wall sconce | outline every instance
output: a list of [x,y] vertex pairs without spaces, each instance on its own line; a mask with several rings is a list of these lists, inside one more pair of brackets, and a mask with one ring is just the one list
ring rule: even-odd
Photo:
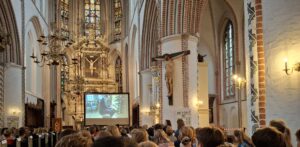
[[199,99],[196,103],[196,106],[199,107],[202,105],[203,105],[204,102],[200,100]]
[[205,103],[201,100],[197,100],[196,105],[198,112],[200,112],[201,111],[206,109],[203,109],[202,105]]
[[290,69],[288,66],[288,60],[286,57],[284,60],[285,64],[285,68],[282,70],[285,71],[286,75],[288,75],[292,74],[294,70],[300,72],[300,62],[295,63],[293,67]]

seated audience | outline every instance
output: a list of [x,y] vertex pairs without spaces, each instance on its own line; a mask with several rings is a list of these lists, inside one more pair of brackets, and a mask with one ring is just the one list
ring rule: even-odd
[[254,143],[255,147],[286,147],[286,142],[283,134],[274,128],[270,127],[265,127],[267,128],[260,129],[255,132],[252,137],[253,145]]
[[202,128],[197,128],[196,131],[196,137],[198,142],[197,146],[200,147],[216,147],[220,145],[223,145],[225,140],[223,132],[220,129],[212,127],[206,127]]

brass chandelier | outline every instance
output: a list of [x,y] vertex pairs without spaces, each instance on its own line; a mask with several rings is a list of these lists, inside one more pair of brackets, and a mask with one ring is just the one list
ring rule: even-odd
[[[63,32],[63,30],[56,29],[54,32],[47,36],[41,35],[37,40],[41,49],[40,50],[41,52],[39,56],[35,54],[33,50],[31,57],[35,63],[42,67],[46,64],[47,65],[52,65],[57,66],[59,65],[68,66],[67,57],[65,50],[66,49],[72,46],[75,42],[72,37],[72,35],[68,32]],[[77,62],[78,62],[76,58],[72,58],[72,64],[77,64]]]

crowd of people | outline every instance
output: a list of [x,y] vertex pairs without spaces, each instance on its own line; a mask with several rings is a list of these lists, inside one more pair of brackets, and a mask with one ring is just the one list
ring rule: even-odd
[[[251,138],[242,130],[238,129],[233,131],[232,136],[224,132],[224,129],[216,127],[211,127],[195,128],[185,125],[183,119],[177,119],[177,129],[173,130],[170,122],[169,121],[164,125],[160,123],[148,128],[147,126],[139,127],[115,126],[95,126],[97,125],[90,126],[80,131],[76,131],[71,129],[66,129],[59,133],[55,142],[55,147],[292,147],[290,130],[282,120],[272,120],[267,127],[261,128],[254,133]],[[22,147],[28,147],[28,137],[37,136],[41,137],[49,132],[44,129],[39,129],[31,130],[28,128],[21,128],[18,130],[14,128],[10,129],[5,128],[1,130],[1,140],[6,140],[8,145],[14,146],[15,138],[20,138],[21,144]],[[295,134],[298,142],[297,147],[300,147],[300,129]]]

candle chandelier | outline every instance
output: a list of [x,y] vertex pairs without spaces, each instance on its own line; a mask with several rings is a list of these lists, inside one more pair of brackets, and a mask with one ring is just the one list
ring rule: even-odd
[[[42,35],[36,40],[39,44],[41,53],[39,54],[41,55],[35,55],[34,51],[33,51],[31,56],[29,56],[33,59],[34,63],[38,64],[39,66],[50,65],[58,66],[59,65],[67,66],[68,65],[66,51],[65,53],[65,49],[70,48],[75,42],[73,39],[71,34],[69,33],[64,32],[63,30],[55,29],[56,30],[49,34],[51,35],[46,36]],[[77,64],[77,62],[78,62],[76,58],[72,58],[72,64]]]

